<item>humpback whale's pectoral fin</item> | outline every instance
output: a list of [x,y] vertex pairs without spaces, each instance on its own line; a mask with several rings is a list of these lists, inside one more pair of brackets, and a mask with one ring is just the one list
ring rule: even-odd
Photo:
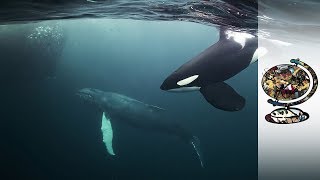
[[110,118],[104,111],[102,115],[101,129],[103,137],[103,141],[109,154],[111,155],[115,155],[114,151],[113,150],[112,142],[113,138],[113,131],[111,123]]
[[242,109],[244,107],[245,103],[245,99],[236,92],[232,87],[227,84],[223,82],[219,82],[217,83],[211,84],[207,86],[203,87],[200,88],[200,91],[206,100],[213,106],[219,109],[226,111],[238,111]]

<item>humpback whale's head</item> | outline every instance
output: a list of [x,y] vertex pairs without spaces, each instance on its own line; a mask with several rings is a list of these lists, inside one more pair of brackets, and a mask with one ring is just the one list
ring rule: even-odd
[[76,93],[76,94],[86,101],[94,103],[99,103],[99,100],[100,102],[102,95],[103,97],[104,92],[100,90],[91,88],[84,88],[80,90]]

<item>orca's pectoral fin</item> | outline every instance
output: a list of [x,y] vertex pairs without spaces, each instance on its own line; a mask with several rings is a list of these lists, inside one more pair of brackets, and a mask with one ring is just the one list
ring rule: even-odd
[[219,109],[226,111],[238,111],[242,109],[244,107],[245,103],[245,99],[236,92],[232,87],[227,84],[223,82],[219,82],[217,83],[211,84],[207,86],[203,87],[200,88],[200,91],[206,100],[213,106]]
[[115,155],[114,151],[113,150],[112,142],[113,138],[113,131],[111,123],[110,118],[105,112],[103,112],[101,125],[101,129],[103,137],[103,141],[109,154],[111,155]]

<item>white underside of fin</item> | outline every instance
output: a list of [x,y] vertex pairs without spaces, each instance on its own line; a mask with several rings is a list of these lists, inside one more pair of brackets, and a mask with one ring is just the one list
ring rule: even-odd
[[113,131],[111,123],[110,118],[109,116],[106,116],[105,112],[103,112],[101,125],[101,129],[103,137],[103,141],[109,154],[111,155],[115,155],[114,151],[113,150],[112,144],[113,136]]
[[168,90],[170,92],[187,92],[196,91],[200,89],[200,87],[179,87],[181,88],[177,88]]

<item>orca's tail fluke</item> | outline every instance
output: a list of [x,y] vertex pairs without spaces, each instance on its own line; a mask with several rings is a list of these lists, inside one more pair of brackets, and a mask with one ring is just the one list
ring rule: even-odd
[[192,145],[196,152],[199,159],[200,163],[202,167],[203,168],[204,168],[203,157],[200,147],[200,141],[198,137],[195,136],[194,135],[190,141],[191,146]]

